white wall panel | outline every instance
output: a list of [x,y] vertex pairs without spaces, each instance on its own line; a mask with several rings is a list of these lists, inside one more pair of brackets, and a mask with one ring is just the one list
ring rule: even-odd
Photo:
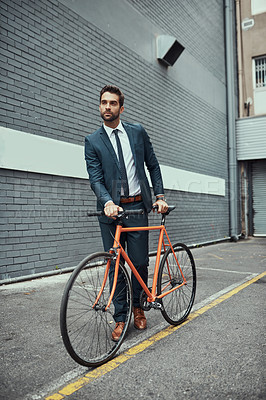
[[[88,179],[84,157],[84,150],[83,146],[73,144],[36,135],[1,127],[0,130],[0,167],[2,168],[54,175],[71,177],[84,179]],[[192,172],[163,165],[161,165],[161,169],[163,177],[165,189],[222,196],[225,196],[225,180],[217,177]]]

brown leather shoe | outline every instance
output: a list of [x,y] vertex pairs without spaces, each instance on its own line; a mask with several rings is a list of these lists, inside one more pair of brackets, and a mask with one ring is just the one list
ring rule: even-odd
[[125,324],[125,322],[117,322],[114,330],[112,333],[112,340],[116,342],[118,342],[119,339],[123,331]]
[[137,329],[142,330],[146,329],[147,325],[147,321],[145,315],[144,316],[144,312],[141,308],[135,307],[133,307],[134,321],[134,327]]

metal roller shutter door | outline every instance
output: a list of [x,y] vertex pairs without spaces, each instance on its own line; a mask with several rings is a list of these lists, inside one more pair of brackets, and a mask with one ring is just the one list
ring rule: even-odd
[[253,200],[253,216],[254,236],[266,236],[266,160],[259,160],[252,163],[252,188],[253,194],[252,192]]

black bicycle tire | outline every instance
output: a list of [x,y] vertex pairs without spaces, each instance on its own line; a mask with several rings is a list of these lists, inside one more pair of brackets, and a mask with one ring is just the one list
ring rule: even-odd
[[70,293],[79,275],[82,271],[89,270],[95,267],[91,266],[86,267],[87,264],[100,257],[107,259],[111,257],[110,253],[104,252],[99,252],[91,255],[82,260],[72,273],[66,285],[63,295],[61,303],[60,314],[60,328],[63,342],[67,351],[74,361],[81,365],[88,367],[96,367],[110,360],[117,352],[121,345],[123,341],[130,323],[131,316],[132,310],[132,288],[131,281],[129,277],[128,273],[125,267],[120,263],[121,270],[125,277],[128,288],[129,300],[129,306],[128,317],[125,323],[125,326],[121,336],[118,342],[110,342],[110,346],[113,346],[108,353],[102,356],[95,360],[89,359],[85,359],[80,356],[75,349],[71,340],[68,328],[67,315]]
[[[186,245],[182,243],[177,243],[173,245],[174,252],[183,251],[187,254],[190,263],[190,267],[186,268],[183,272],[188,275],[188,268],[192,267],[191,268],[191,275],[187,276],[188,280],[192,280],[191,293],[184,310],[176,312],[177,318],[175,319],[170,315],[169,311],[170,305],[173,310],[175,306],[170,303],[170,297],[172,296],[175,301],[176,305],[176,310],[180,307],[182,292],[184,294],[185,288],[189,288],[189,284],[178,289],[170,294],[166,295],[161,301],[163,306],[161,310],[163,316],[168,323],[172,325],[178,325],[182,323],[188,316],[192,308],[195,299],[196,289],[196,271],[195,262],[192,253]],[[157,291],[159,296],[162,292],[163,276],[167,259],[168,259],[170,254],[172,254],[172,249],[169,247],[165,253],[161,261],[159,268],[158,276]],[[177,270],[179,284],[181,277]],[[177,300],[177,296],[179,296],[179,301]],[[166,301],[169,302],[166,306]],[[175,265],[176,263],[175,259],[174,261]],[[169,308],[168,305],[168,304],[170,304]]]

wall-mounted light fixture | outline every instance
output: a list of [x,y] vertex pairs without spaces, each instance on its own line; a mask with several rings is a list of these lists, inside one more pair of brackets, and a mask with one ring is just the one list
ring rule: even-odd
[[168,35],[161,35],[157,37],[157,59],[167,66],[173,66],[176,61],[179,57],[185,48],[173,37]]

